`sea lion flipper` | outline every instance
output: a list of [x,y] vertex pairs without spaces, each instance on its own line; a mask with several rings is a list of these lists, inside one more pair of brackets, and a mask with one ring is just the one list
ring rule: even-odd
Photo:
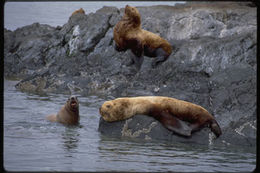
[[52,114],[48,116],[47,115],[46,120],[53,122],[56,122],[57,120],[57,118],[55,114]]
[[156,51],[157,58],[153,60],[152,64],[152,68],[154,68],[161,63],[167,60],[169,56],[170,55],[166,53],[162,48],[158,48]]
[[[154,117],[157,119],[168,129],[172,131],[177,134],[188,137],[192,136],[191,135],[192,128],[191,128],[183,121],[177,118],[171,114],[163,111],[162,113],[161,111],[159,116],[158,114]],[[156,118],[157,117],[159,118]]]
[[216,120],[213,120],[212,124],[210,125],[211,129],[211,131],[217,136],[215,137],[219,137],[222,133],[221,129]]

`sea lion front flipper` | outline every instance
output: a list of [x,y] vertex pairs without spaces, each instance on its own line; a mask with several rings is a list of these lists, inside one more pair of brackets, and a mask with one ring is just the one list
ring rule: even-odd
[[192,128],[188,126],[185,122],[177,118],[171,114],[165,111],[160,111],[162,112],[157,112],[152,114],[153,117],[162,123],[162,125],[166,127],[167,129],[172,131],[177,134],[180,135],[188,137],[192,136],[191,135]]
[[50,114],[52,115],[48,115],[46,118],[46,120],[53,122],[56,122],[57,120],[57,116],[54,114]]

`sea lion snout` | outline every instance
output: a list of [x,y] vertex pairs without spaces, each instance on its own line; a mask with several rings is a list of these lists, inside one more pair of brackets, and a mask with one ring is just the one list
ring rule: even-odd
[[99,112],[101,116],[103,115],[102,106],[99,108]]
[[112,105],[111,106],[110,102],[105,102],[99,109],[100,115],[102,116],[104,120],[109,121],[111,120],[109,119],[113,119],[111,115],[111,111]]
[[71,108],[74,109],[78,109],[78,100],[76,96],[73,95],[69,97],[68,101],[70,105]]
[[75,102],[78,103],[78,100],[76,96],[70,96],[69,100],[72,104],[72,102],[75,103]]

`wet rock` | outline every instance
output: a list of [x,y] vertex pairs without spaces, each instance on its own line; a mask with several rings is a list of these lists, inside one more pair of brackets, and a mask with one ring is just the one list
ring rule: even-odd
[[[138,72],[133,65],[127,65],[132,55],[130,51],[122,52],[115,51],[113,37],[113,27],[124,13],[124,9],[118,9],[114,7],[104,7],[95,13],[74,15],[69,18],[67,23],[60,27],[53,27],[36,23],[13,31],[4,30],[4,73],[5,77],[15,76],[23,79],[15,86],[25,92],[39,92],[76,93],[82,95],[94,95],[118,97],[128,96],[155,95],[167,96],[188,101],[202,106],[215,116],[223,131],[223,135],[212,143],[227,145],[255,145],[256,137],[256,49],[257,45],[256,36],[256,6],[247,2],[223,2],[197,3],[179,5],[174,7],[166,6],[138,7],[142,18],[142,28],[154,32],[167,39],[172,44],[174,51],[169,59],[154,69],[151,68],[152,58],[145,57],[142,67]],[[155,132],[158,125],[152,128],[148,136],[141,135],[141,138],[154,139],[164,135],[169,136],[168,132],[161,129]],[[102,124],[107,128],[124,127],[119,123],[107,124],[100,120],[100,131],[105,133]],[[204,136],[204,130],[195,135],[203,135],[203,141],[209,141],[208,134]],[[147,120],[144,115],[137,119],[133,118],[131,122]],[[151,123],[144,126],[146,128],[150,127]],[[132,133],[139,130],[135,128]],[[119,137],[123,135],[118,133]]]
[[55,44],[59,44],[59,35],[57,31],[53,27],[46,25],[41,25],[38,23],[34,23],[34,24],[20,28],[19,28],[13,32],[5,32],[4,40],[5,40],[4,52],[5,62],[5,76],[19,76],[23,77],[32,75],[33,71],[43,68],[46,64],[45,57],[46,52],[48,51],[50,47],[54,46]]
[[199,132],[195,133],[190,137],[184,137],[177,135],[172,132],[168,130],[159,122],[153,118],[145,115],[136,115],[136,116],[127,120],[121,121],[114,123],[115,122],[112,123],[104,121],[102,117],[101,116],[99,126],[99,130],[103,135],[112,136],[110,137],[132,138],[150,140],[162,140],[172,142],[180,142],[191,143],[204,144],[208,144],[214,140],[214,139],[210,136],[214,134],[208,133],[211,131],[208,129],[204,129]]

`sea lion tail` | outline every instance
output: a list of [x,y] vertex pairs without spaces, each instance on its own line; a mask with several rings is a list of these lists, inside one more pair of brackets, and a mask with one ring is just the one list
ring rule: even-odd
[[215,137],[219,137],[222,133],[221,129],[219,125],[216,120],[213,120],[210,126],[211,127],[211,131],[217,136]]

